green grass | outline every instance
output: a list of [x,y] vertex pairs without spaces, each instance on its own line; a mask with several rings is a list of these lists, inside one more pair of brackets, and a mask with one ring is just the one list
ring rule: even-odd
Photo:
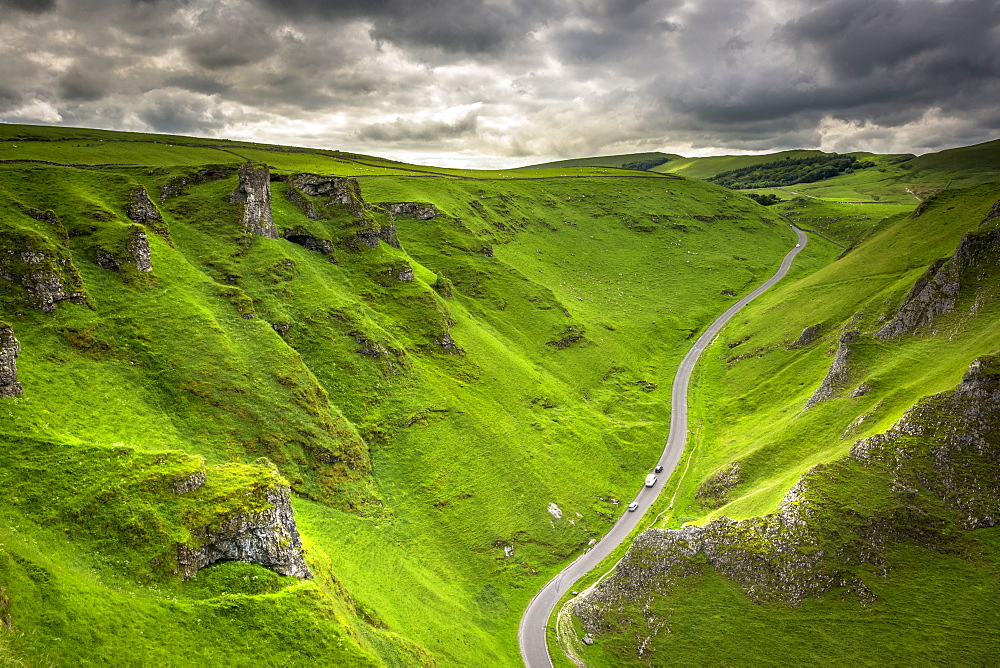
[[[624,154],[569,159],[543,163],[524,167],[520,169],[530,170],[542,168],[547,169],[554,169],[570,167],[608,167],[621,168],[626,164],[662,159],[673,160],[683,160],[683,156],[658,152]],[[656,168],[655,171],[665,171],[660,168]]]
[[[237,662],[319,654],[336,642],[344,655],[400,666],[432,659],[442,665],[517,665],[516,628],[523,607],[544,580],[607,528],[617,511],[606,499],[627,497],[658,450],[666,428],[669,379],[689,337],[734,299],[722,291],[746,292],[769,274],[794,237],[778,215],[716,186],[666,177],[618,178],[620,171],[598,168],[504,172],[440,170],[330,152],[291,152],[243,143],[3,126],[9,137],[28,131],[63,141],[25,142],[34,158],[69,164],[148,161],[141,166],[92,169],[20,164],[0,166],[4,237],[19,249],[32,238],[71,265],[87,295],[87,305],[60,304],[52,315],[32,310],[12,285],[1,290],[4,314],[23,346],[18,369],[26,396],[3,403],[5,446],[13,457],[14,433],[70,448],[124,448],[156,460],[167,450],[205,457],[208,466],[248,464],[265,455],[291,484],[313,582],[252,590],[253,606],[234,605],[202,635],[195,622],[206,604],[256,577],[225,564],[198,577],[198,586],[171,584],[149,567],[151,550],[169,551],[187,525],[173,525],[176,502],[139,486],[129,502],[168,528],[141,549],[109,533],[100,551],[139,564],[133,573],[100,560],[74,565],[72,554],[96,552],[92,539],[70,532],[55,542],[43,567],[58,573],[53,610],[71,619],[93,598],[105,595],[120,613],[150,620],[150,626],[125,625],[116,642],[141,648],[150,627],[165,626],[157,647],[135,655],[148,662],[204,638],[199,660]],[[240,206],[227,203],[237,176],[185,187],[186,194],[159,202],[160,187],[207,164],[237,165],[243,157],[268,163],[276,174],[299,171],[360,177],[364,200],[433,202],[442,214],[432,222],[390,217],[374,208],[360,218],[332,207],[329,220],[308,220],[274,182],[274,222],[334,242],[334,260],[285,241],[243,237]],[[94,263],[99,248],[117,248],[131,228],[123,209],[131,190],[142,185],[163,214],[162,230],[148,230],[154,270],[143,278],[102,269]],[[38,620],[27,582],[10,596],[14,631],[34,640],[12,643],[16,655],[39,661],[57,633]],[[28,487],[36,499],[75,475],[88,490],[106,485],[100,458],[86,471],[42,466]],[[352,241],[357,230],[394,224],[402,247],[360,250]],[[89,639],[73,636],[83,658],[114,652],[101,622]],[[17,516],[30,536],[70,523],[68,514]],[[241,634],[249,627],[274,630],[272,636],[248,635],[260,652],[219,641],[219,633]],[[463,354],[451,354],[435,342],[451,336]],[[434,289],[442,275],[454,285],[450,297]],[[53,210],[59,228],[28,213]],[[416,278],[405,284],[394,277],[407,264]],[[87,507],[76,490],[67,507]],[[554,502],[564,514],[558,521],[546,509]],[[282,337],[270,325],[291,325]]]
[[[998,659],[997,609],[993,603],[1000,592],[996,568],[1000,555],[1000,531],[995,528],[974,532],[984,551],[976,561],[906,545],[895,548],[888,558],[889,579],[868,575],[863,580],[881,599],[875,605],[864,608],[836,592],[824,598],[807,600],[797,607],[751,603],[737,585],[709,568],[703,575],[684,578],[665,596],[654,601],[652,612],[671,621],[655,637],[652,661],[690,665],[772,665],[776,664],[873,665],[991,664]],[[633,636],[606,636],[584,654],[589,666],[647,665],[647,659],[636,656]]]

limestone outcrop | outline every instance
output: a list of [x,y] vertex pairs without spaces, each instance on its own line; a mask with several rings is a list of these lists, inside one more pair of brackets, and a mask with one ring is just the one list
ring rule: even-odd
[[860,337],[861,332],[857,330],[848,330],[843,333],[839,341],[833,362],[821,384],[809,399],[805,408],[807,409],[818,403],[838,396],[851,379],[850,362],[852,344]]
[[0,398],[13,398],[23,394],[23,389],[17,378],[16,359],[20,352],[20,344],[15,337],[12,327],[0,325]]
[[333,255],[334,248],[330,240],[314,236],[304,229],[298,228],[285,230],[281,233],[281,237],[308,250],[328,256],[331,262],[336,263],[336,260]]
[[67,253],[39,239],[26,237],[11,237],[0,243],[0,278],[22,289],[24,298],[35,308],[47,313],[54,313],[57,303],[64,301],[84,303],[86,299],[80,278]]
[[126,215],[133,222],[154,227],[162,225],[163,221],[161,215],[155,206],[149,198],[145,188],[140,186],[132,191],[129,202],[126,205]]
[[130,228],[121,248],[114,251],[104,248],[97,248],[95,258],[95,263],[102,268],[113,271],[121,272],[130,268],[142,272],[151,272],[153,268],[150,247],[147,234],[141,225],[134,225]]
[[342,177],[332,177],[303,173],[290,177],[288,182],[297,189],[309,196],[326,198],[328,204],[351,205],[361,200],[360,186],[357,179]]
[[[959,300],[963,295],[963,285],[969,292],[989,274],[1000,270],[1000,228],[966,233],[952,257],[932,264],[914,284],[893,317],[875,333],[876,338],[886,340],[894,338],[932,324],[940,316],[955,311]],[[987,217],[984,224],[992,219]]]
[[825,326],[821,323],[805,327],[801,333],[799,338],[788,347],[793,349],[808,346],[819,338]]
[[[364,217],[367,206],[362,196],[360,186],[356,178],[322,176],[306,173],[301,173],[288,177],[286,193],[288,199],[302,210],[305,215],[312,220],[330,219],[335,214],[327,210],[328,206],[348,207],[355,217]],[[308,198],[320,198],[318,203]]]
[[255,512],[239,512],[217,523],[192,530],[196,546],[180,545],[177,556],[178,571],[185,580],[194,577],[200,569],[213,563],[224,560],[253,562],[281,574],[301,578],[313,578],[312,573],[303,558],[301,540],[296,525],[287,487],[267,487],[254,492],[263,495],[267,507]]
[[244,208],[243,223],[246,234],[277,239],[278,235],[272,219],[270,177],[269,168],[265,165],[256,166],[247,161],[239,169],[239,184],[237,188],[230,196],[229,201],[234,204],[243,204]]
[[438,212],[436,206],[432,204],[413,202],[383,202],[378,205],[389,213],[394,216],[402,216],[411,217],[420,220],[430,220],[436,217]]

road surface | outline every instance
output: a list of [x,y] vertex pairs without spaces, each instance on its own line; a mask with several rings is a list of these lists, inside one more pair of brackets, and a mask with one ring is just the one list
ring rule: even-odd
[[591,548],[550,580],[530,602],[520,622],[518,637],[522,659],[528,668],[551,668],[552,664],[548,651],[546,628],[555,605],[580,577],[594,568],[616,548],[631,533],[658,496],[665,481],[669,478],[680,459],[686,443],[687,427],[687,394],[691,374],[699,357],[726,323],[742,308],[785,276],[794,258],[806,246],[807,238],[804,232],[792,226],[797,236],[797,246],[787,253],[774,275],[752,292],[735,303],[713,322],[697,340],[680,363],[672,385],[670,426],[668,438],[657,464],[664,466],[654,487],[642,487],[635,500],[639,505],[635,512],[624,512],[609,532]]

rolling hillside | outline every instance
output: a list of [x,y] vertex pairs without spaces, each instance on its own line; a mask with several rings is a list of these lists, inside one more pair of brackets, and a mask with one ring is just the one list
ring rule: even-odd
[[[470,172],[416,167],[363,155],[192,138],[0,125],[0,440],[4,460],[0,536],[0,654],[8,663],[95,663],[126,654],[138,662],[255,664],[312,661],[345,665],[517,665],[515,634],[520,611],[547,576],[604,532],[658,450],[664,434],[670,376],[689,338],[735,298],[768,274],[794,237],[778,214],[716,186],[670,176],[581,167],[554,178],[549,171]],[[838,250],[832,245],[808,260],[817,269]]]
[[[583,628],[597,639],[597,650],[578,646],[590,665],[644,665],[664,660],[682,663],[852,662],[873,663],[990,663],[996,660],[993,602],[1000,593],[994,573],[998,552],[996,449],[1000,410],[994,363],[1000,346],[997,323],[1000,187],[992,183],[940,192],[911,214],[897,215],[836,262],[753,303],[740,323],[728,327],[709,351],[697,385],[688,468],[671,482],[677,496],[658,526],[681,531],[654,530],[640,537],[615,575],[576,606]],[[703,642],[711,626],[712,644]]]

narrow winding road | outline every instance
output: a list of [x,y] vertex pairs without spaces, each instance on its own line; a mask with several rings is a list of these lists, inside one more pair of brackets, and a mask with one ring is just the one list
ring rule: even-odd
[[795,257],[807,243],[806,233],[792,226],[797,236],[797,246],[787,253],[775,274],[752,292],[735,303],[713,322],[697,340],[680,363],[672,385],[670,430],[668,437],[657,464],[664,468],[653,488],[642,487],[635,500],[639,505],[635,512],[624,512],[609,532],[590,549],[561,571],[540,590],[529,604],[520,622],[518,637],[522,659],[528,668],[551,668],[552,664],[548,651],[546,633],[548,621],[557,603],[579,578],[594,568],[625,540],[654,502],[679,461],[685,447],[687,432],[687,393],[692,370],[701,355],[725,324],[744,306],[777,283],[788,271]]

